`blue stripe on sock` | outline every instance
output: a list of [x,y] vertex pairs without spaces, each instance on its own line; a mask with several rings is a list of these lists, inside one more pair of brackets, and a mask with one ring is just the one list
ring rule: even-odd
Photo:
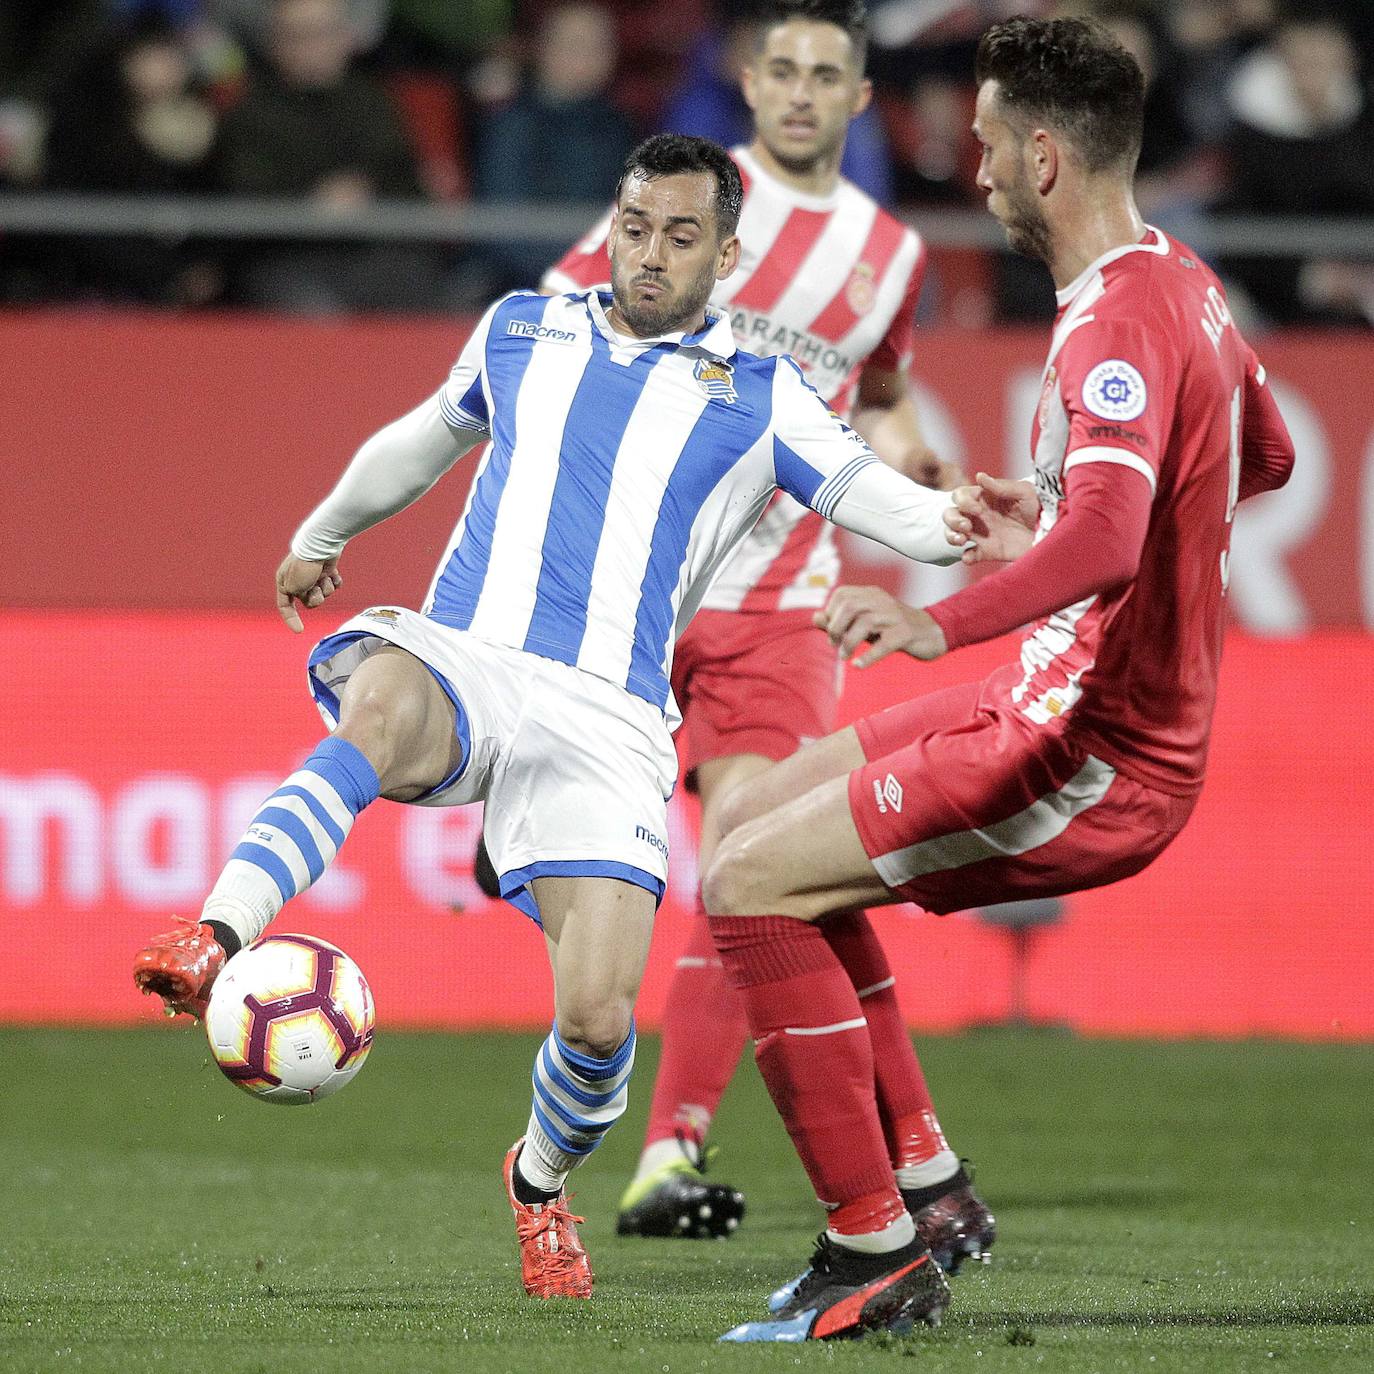
[[264,846],[253,842],[245,841],[238,844],[231,854],[231,859],[239,859],[260,868],[274,880],[284,904],[296,895],[295,881],[287,866],[270,850]]
[[555,1098],[551,1096],[543,1084],[536,1079],[534,1083],[535,1096],[562,1122],[571,1129],[590,1135],[601,1135],[617,1122],[621,1113],[617,1112],[615,1116],[608,1121],[600,1122],[577,1116]]
[[619,1085],[606,1093],[596,1093],[590,1092],[576,1085],[553,1061],[547,1040],[541,1051],[541,1061],[548,1076],[562,1091],[585,1107],[596,1108],[608,1106],[622,1089]]
[[316,772],[335,789],[344,803],[355,816],[379,796],[380,786],[376,771],[363,753],[349,741],[332,737],[322,740],[301,768]]
[[633,1022],[625,1040],[607,1060],[582,1054],[568,1047],[559,1034],[556,1025],[552,1032],[552,1037],[561,1055],[579,1075],[593,1081],[602,1081],[618,1076],[633,1055],[636,1038],[636,1032]]
[[305,863],[312,883],[319,879],[324,871],[325,863],[314,838],[301,818],[293,812],[268,805],[258,812],[254,823],[274,826],[282,831],[297,847]]
[[268,799],[268,803],[280,797],[297,797],[304,801],[314,818],[328,834],[336,850],[343,845],[345,833],[332,818],[320,799],[307,789],[298,785],[283,785]]
[[541,1110],[536,1100],[532,1105],[535,1118],[541,1129],[558,1148],[565,1153],[580,1156],[590,1154],[601,1141],[578,1143],[570,1141],[558,1130]]

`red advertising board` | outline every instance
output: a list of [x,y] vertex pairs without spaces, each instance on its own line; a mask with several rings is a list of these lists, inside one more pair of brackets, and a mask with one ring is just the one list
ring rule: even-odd
[[[1374,861],[1368,800],[1374,750],[1357,698],[1374,678],[1374,639],[1354,631],[1321,631],[1293,641],[1234,634],[1227,650],[1208,787],[1184,836],[1148,871],[1123,885],[1069,899],[1062,919],[1018,947],[1011,934],[971,913],[937,919],[900,906],[878,916],[911,1024],[937,1030],[1001,1019],[1014,1010],[1086,1031],[1130,1035],[1284,1035],[1335,1039],[1374,1038]],[[128,1022],[157,1016],[128,979],[132,952],[174,912],[193,913],[253,808],[318,738],[321,728],[304,687],[305,640],[290,635],[270,615],[202,612],[28,612],[0,613],[7,668],[0,726],[0,1021]],[[360,961],[375,989],[382,1026],[543,1025],[551,1011],[542,939],[514,910],[480,897],[470,875],[478,809],[435,810],[378,803],[360,820],[334,869],[278,922],[333,938]],[[672,823],[672,874],[640,1007],[642,1025],[656,1025],[673,959],[684,938],[695,877],[691,804],[679,794]],[[848,677],[844,708],[849,718],[913,693],[983,672],[1009,652],[1005,643],[963,652],[931,666],[900,659]]]

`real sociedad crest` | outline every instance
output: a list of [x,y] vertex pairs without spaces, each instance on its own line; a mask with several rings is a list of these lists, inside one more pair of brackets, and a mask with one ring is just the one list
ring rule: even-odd
[[718,399],[734,405],[738,398],[733,382],[733,368],[730,363],[716,358],[702,357],[695,363],[694,376],[699,386],[709,399]]

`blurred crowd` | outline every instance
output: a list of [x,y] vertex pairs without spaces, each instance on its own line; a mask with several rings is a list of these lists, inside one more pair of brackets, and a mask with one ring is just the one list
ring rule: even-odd
[[[665,128],[739,142],[749,135],[738,75],[752,50],[759,20],[752,0],[36,0],[5,0],[0,7],[0,189],[164,195],[188,192],[312,200],[342,216],[374,199],[592,204],[608,200],[625,153],[643,134]],[[883,0],[872,4],[874,105],[852,128],[844,172],[890,207],[978,207],[971,56],[982,28],[1009,13],[1092,12],[1139,58],[1149,86],[1139,191],[1145,218],[1209,251],[1208,223],[1217,213],[1366,216],[1374,226],[1374,0],[1327,4],[1278,0],[1093,0],[1072,4]],[[470,309],[504,288],[533,283],[561,244],[516,242],[445,248],[313,241],[309,246],[180,238],[30,236],[0,233],[0,299],[12,303],[59,301],[270,307],[313,312]],[[1219,261],[1241,311],[1261,323],[1374,326],[1374,262],[1327,256],[1318,242],[1301,258],[1233,257]],[[937,254],[925,311],[958,323],[1041,319],[1054,308],[1044,271],[1006,254]]]

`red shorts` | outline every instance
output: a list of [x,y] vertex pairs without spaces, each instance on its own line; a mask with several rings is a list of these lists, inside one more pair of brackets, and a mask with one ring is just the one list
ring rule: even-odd
[[1181,830],[1197,799],[1158,792],[1124,775],[1060,734],[1045,732],[995,700],[996,677],[932,693],[858,721],[855,726],[868,763],[849,775],[849,804],[862,841],[880,876],[894,892],[932,912],[943,913],[1023,898],[1054,896],[1116,882],[1145,868]]
[[813,626],[811,610],[753,613],[701,610],[677,642],[671,684],[685,723],[677,734],[681,766],[689,787],[694,786],[693,772],[700,763],[737,754],[758,754],[777,761],[789,756],[805,742],[830,734],[835,727],[842,667],[827,635]]

